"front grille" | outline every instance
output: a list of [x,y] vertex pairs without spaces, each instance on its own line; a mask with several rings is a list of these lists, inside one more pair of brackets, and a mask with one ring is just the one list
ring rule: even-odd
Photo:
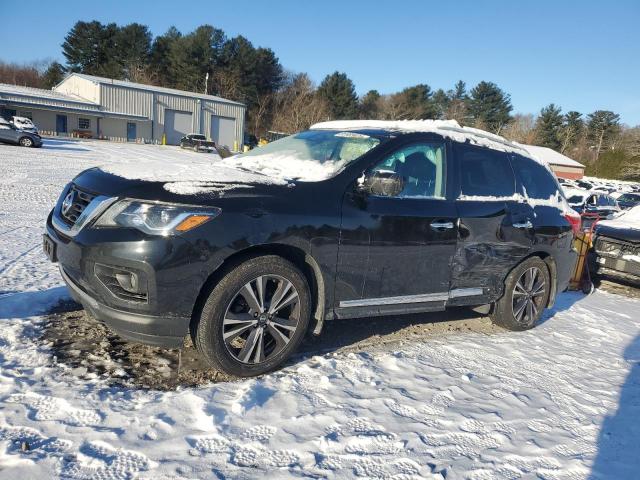
[[[61,207],[61,215],[66,224],[74,225],[87,206],[88,206],[95,197],[94,195],[79,189],[73,184],[69,191],[63,200],[63,203]],[[65,205],[68,201],[72,202],[68,205]]]
[[615,258],[618,258],[626,256],[633,256],[640,255],[640,245],[635,245],[619,240],[613,239],[606,237],[599,237],[595,245],[595,249],[598,254]]

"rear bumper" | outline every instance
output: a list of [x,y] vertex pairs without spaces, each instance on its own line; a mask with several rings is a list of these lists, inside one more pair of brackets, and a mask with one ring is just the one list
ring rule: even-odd
[[184,336],[166,335],[162,333],[167,331],[167,323],[172,319],[123,311],[102,304],[88,294],[66,274],[62,266],[60,266],[61,275],[68,287],[72,298],[83,306],[93,317],[107,325],[113,332],[127,340],[167,348],[178,348],[182,347]]

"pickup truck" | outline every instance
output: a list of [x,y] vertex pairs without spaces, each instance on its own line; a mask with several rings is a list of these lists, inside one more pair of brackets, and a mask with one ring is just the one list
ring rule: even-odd
[[204,135],[200,134],[188,134],[181,138],[180,143],[180,148],[190,148],[196,151],[215,152],[216,150],[216,144],[212,141],[208,141]]

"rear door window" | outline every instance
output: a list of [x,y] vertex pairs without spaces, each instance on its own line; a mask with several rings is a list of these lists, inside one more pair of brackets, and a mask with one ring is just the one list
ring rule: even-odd
[[515,192],[515,181],[508,157],[505,153],[468,145],[455,144],[460,167],[461,199],[507,197],[513,196]]
[[513,168],[518,179],[523,189],[522,193],[527,197],[532,199],[545,200],[556,199],[560,197],[560,191],[557,183],[551,172],[547,168],[533,160],[517,155],[512,155]]

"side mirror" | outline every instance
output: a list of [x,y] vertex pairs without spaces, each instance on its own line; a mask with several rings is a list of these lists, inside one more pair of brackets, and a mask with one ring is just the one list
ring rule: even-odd
[[393,171],[380,170],[367,173],[361,185],[362,191],[371,195],[380,196],[387,196],[391,197],[399,195],[404,188],[404,180],[402,176]]

